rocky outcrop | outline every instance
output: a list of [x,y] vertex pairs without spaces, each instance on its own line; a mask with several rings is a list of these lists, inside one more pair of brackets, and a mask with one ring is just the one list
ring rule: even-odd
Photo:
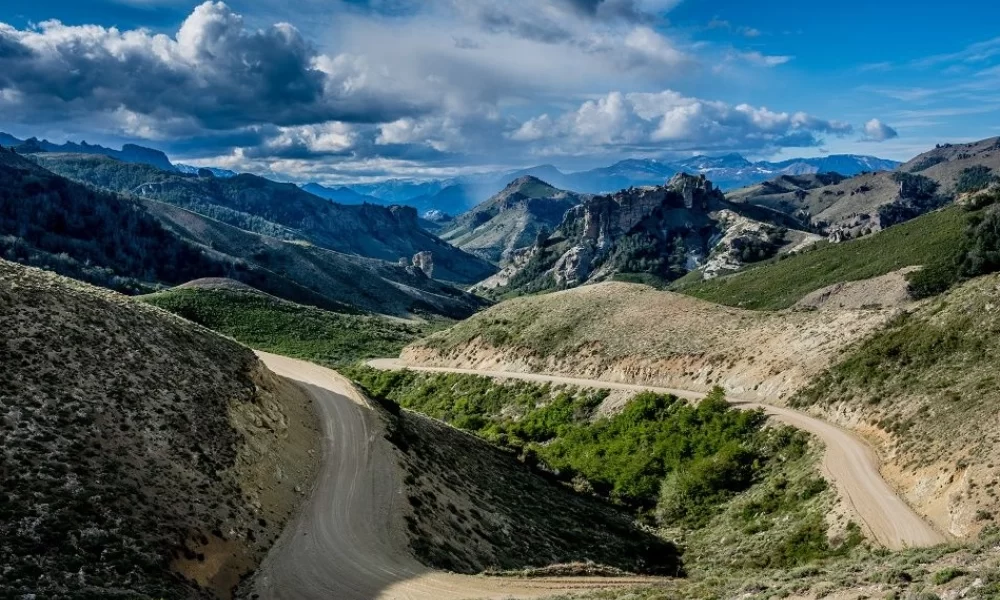
[[[704,266],[711,256],[716,256],[711,274],[738,269],[745,263],[773,256],[783,247],[785,238],[784,215],[769,210],[729,203],[724,196],[704,175],[694,176],[681,173],[672,177],[664,186],[632,187],[613,194],[591,197],[567,211],[561,223],[551,235],[539,236],[530,252],[517,254],[522,265],[491,281],[491,287],[526,292],[565,288],[608,279],[620,273],[642,274],[669,281]],[[776,222],[760,222],[760,216],[773,216]],[[725,248],[717,248],[722,241]]]
[[423,251],[414,255],[412,262],[413,266],[420,270],[422,272],[429,278],[433,278],[434,267],[433,254],[428,251]]

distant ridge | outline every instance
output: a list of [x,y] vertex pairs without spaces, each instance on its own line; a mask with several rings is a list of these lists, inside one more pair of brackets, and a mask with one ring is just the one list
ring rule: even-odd
[[33,137],[24,141],[8,134],[0,132],[0,145],[17,149],[20,153],[39,153],[37,152],[101,155],[116,159],[126,163],[147,164],[168,171],[180,171],[177,167],[171,163],[166,154],[159,150],[132,144],[125,144],[121,150],[117,150],[98,145],[88,144],[85,140],[80,143],[68,142],[64,144],[57,144],[44,140],[39,140]]

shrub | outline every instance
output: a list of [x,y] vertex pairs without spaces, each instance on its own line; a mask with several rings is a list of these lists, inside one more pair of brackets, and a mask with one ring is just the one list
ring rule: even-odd
[[942,585],[967,574],[965,570],[955,567],[948,567],[935,573],[933,577],[933,581],[935,585]]
[[956,184],[956,192],[961,193],[968,193],[983,190],[996,180],[990,168],[984,165],[978,165],[966,168],[961,173]]

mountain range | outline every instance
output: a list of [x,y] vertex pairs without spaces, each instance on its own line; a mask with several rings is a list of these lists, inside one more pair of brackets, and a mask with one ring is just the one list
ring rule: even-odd
[[[901,164],[896,161],[861,155],[832,155],[814,158],[794,158],[778,162],[760,161],[752,162],[738,153],[717,156],[702,155],[669,161],[654,159],[627,159],[606,167],[567,173],[549,164],[514,170],[493,171],[447,179],[419,181],[390,178],[373,183],[343,185],[331,187],[312,182],[299,187],[316,196],[342,204],[413,205],[421,215],[432,211],[456,216],[469,210],[503,190],[511,181],[528,176],[542,180],[557,188],[582,194],[608,193],[634,186],[661,185],[676,173],[704,174],[724,191],[751,185],[784,175],[802,175],[832,172],[848,177],[867,172],[891,171]],[[233,178],[238,174],[232,170],[172,163],[163,151],[127,143],[120,151],[86,142],[58,144],[35,138],[24,140],[0,131],[0,146],[17,148],[22,153],[58,153],[102,155],[128,163],[149,165],[162,170],[190,175],[205,171],[220,179]]]
[[835,155],[813,158],[799,158],[776,162],[760,161],[752,162],[737,153],[720,156],[699,156],[669,161],[653,159],[627,159],[609,166],[578,172],[566,173],[552,165],[542,165],[524,169],[491,172],[433,181],[414,181],[391,179],[372,184],[347,185],[347,189],[384,203],[408,204],[422,211],[438,210],[454,215],[463,213],[502,190],[510,181],[527,176],[535,177],[561,189],[586,194],[608,193],[634,186],[661,185],[676,173],[704,174],[724,191],[757,183],[783,175],[797,175],[833,172],[850,177],[864,172],[894,170],[900,162],[870,156],[852,155]]
[[145,165],[125,163],[105,157],[75,154],[42,153],[30,156],[41,165],[59,175],[116,192],[136,195],[181,207],[244,230],[288,241],[305,242],[333,251],[398,263],[402,258],[408,265],[417,253],[432,257],[435,278],[470,285],[490,275],[495,269],[489,264],[442,241],[419,226],[417,212],[412,207],[365,204],[359,205],[342,205],[319,198],[292,184],[274,182],[254,175],[244,174],[229,178],[217,178],[206,172],[203,176],[190,176]]

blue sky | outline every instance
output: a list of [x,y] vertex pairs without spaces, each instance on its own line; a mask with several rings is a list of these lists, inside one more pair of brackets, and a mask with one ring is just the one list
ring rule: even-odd
[[854,152],[904,160],[940,142],[965,141],[1000,135],[1000,2],[957,0],[947,3],[845,0],[823,4],[797,1],[597,0],[310,0],[231,0],[225,4],[169,0],[5,0],[0,10],[0,129],[19,135],[109,143],[136,142],[162,148],[176,159],[258,172],[283,178],[337,183],[389,177],[434,177],[484,169],[552,163],[565,169],[586,168],[625,158],[736,152],[763,159]]

